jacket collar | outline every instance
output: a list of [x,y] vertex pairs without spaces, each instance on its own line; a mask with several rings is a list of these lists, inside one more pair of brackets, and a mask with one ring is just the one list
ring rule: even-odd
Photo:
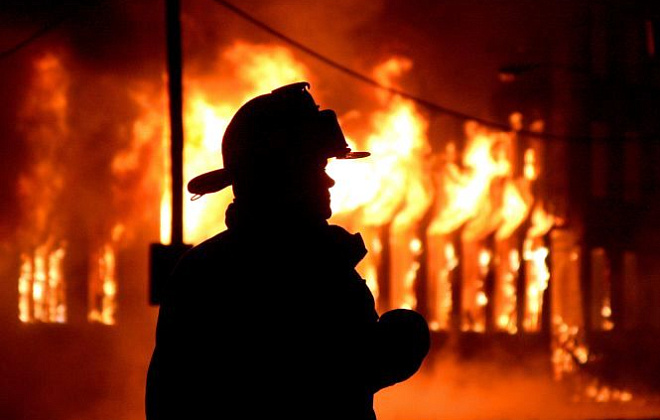
[[296,220],[286,215],[279,215],[275,212],[263,208],[255,209],[244,206],[237,202],[232,202],[227,209],[225,220],[229,231],[237,235],[258,236],[275,236],[283,240],[282,246],[288,246],[317,249],[331,259],[348,264],[354,268],[365,256],[367,252],[363,239],[359,233],[352,234],[340,226],[328,224],[326,220],[314,221]]

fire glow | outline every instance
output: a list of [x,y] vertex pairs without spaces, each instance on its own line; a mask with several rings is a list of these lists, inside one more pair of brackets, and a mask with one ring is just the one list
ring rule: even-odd
[[[474,122],[466,122],[461,140],[430,139],[429,116],[412,101],[389,93],[374,96],[375,110],[368,114],[347,111],[340,119],[363,125],[359,137],[346,130],[347,140],[355,149],[371,151],[371,158],[350,162],[330,160],[327,173],[337,182],[332,189],[333,222],[362,234],[369,252],[358,268],[376,298],[378,312],[398,307],[423,310],[433,331],[513,334],[541,332],[544,323],[543,314],[552,311],[552,360],[557,380],[588,362],[588,350],[580,335],[585,326],[570,305],[550,307],[544,302],[551,280],[549,234],[559,222],[547,209],[535,186],[543,176],[543,147],[537,139],[523,139],[517,132],[523,127],[522,115],[511,115],[511,131],[493,131]],[[54,157],[58,142],[67,137],[66,71],[55,56],[48,56],[37,63],[37,77],[32,95],[48,97],[28,104],[25,119],[51,121],[34,131],[34,139],[47,153],[37,159],[33,170],[20,179],[26,198],[36,182],[47,187],[35,207],[33,229],[27,233],[19,279],[19,319],[23,322],[67,322],[66,273],[67,242],[52,228],[53,198],[62,187]],[[211,71],[186,73],[184,111],[185,141],[184,186],[193,176],[222,166],[221,136],[234,113],[246,100],[285,84],[302,80],[314,81],[314,75],[285,48],[237,42],[220,54],[223,66],[230,66],[239,79],[229,90]],[[118,276],[118,253],[127,227],[118,221],[93,245],[89,260],[87,320],[111,325],[116,323],[121,280]],[[136,152],[144,144],[162,145],[162,156],[168,156],[169,139],[163,89],[136,89],[131,96],[142,115],[133,122],[130,148],[113,159],[112,174],[119,177],[137,165]],[[197,200],[184,202],[184,242],[196,244],[222,230],[225,209],[232,199],[230,189]],[[169,243],[171,219],[170,165],[165,158],[151,169],[161,187],[160,242]],[[373,79],[391,87],[414,66],[407,58],[393,57],[373,68]],[[596,400],[631,400],[631,393],[592,386],[586,392]],[[605,292],[602,298],[602,328],[612,329],[610,297]],[[541,121],[528,125],[534,131],[543,131]],[[322,95],[312,92],[322,106],[326,105]]]
[[58,155],[68,134],[66,89],[69,83],[69,77],[60,60],[54,55],[47,55],[34,62],[35,79],[22,114],[24,123],[22,128],[27,134],[27,141],[35,151],[35,164],[19,180],[19,192],[26,208],[30,208],[30,213],[26,217],[29,222],[21,233],[22,242],[21,269],[18,283],[19,301],[19,319],[23,322],[49,322],[62,323],[67,321],[67,312],[65,288],[65,281],[62,268],[63,260],[66,254],[66,243],[62,238],[58,237],[56,199],[63,186],[63,180],[60,175]]
[[[546,288],[549,274],[545,259],[549,253],[542,237],[552,228],[552,216],[545,214],[542,203],[530,191],[540,172],[538,150],[531,146],[522,150],[514,129],[521,126],[521,115],[513,115],[511,132],[493,132],[475,123],[466,123],[464,144],[446,143],[444,152],[433,152],[428,134],[428,119],[413,101],[389,94],[380,94],[375,98],[378,108],[363,119],[368,133],[356,139],[347,133],[349,143],[372,153],[372,158],[354,162],[331,161],[327,171],[337,182],[332,191],[333,221],[362,233],[370,252],[358,268],[377,298],[379,308],[419,308],[419,288],[427,289],[425,305],[429,310],[433,330],[449,330],[453,308],[460,307],[461,330],[483,332],[487,329],[486,308],[492,304],[493,328],[514,334],[518,331],[517,310],[517,277],[520,269],[526,270],[525,319],[522,323],[526,331],[539,331],[543,292]],[[230,64],[242,78],[238,84],[245,88],[223,95],[213,78],[188,76],[184,118],[186,130],[184,184],[195,175],[221,166],[220,142],[231,115],[249,98],[295,80],[311,80],[314,76],[285,49],[237,42],[222,54],[224,65]],[[218,230],[223,221],[223,213],[232,198],[228,190],[184,205],[185,241],[198,243]],[[391,85],[412,68],[412,61],[401,57],[394,57],[376,66],[373,78],[386,85]],[[170,200],[168,188],[164,188],[161,216],[161,241],[167,242],[169,235]],[[461,278],[461,302],[453,302],[454,275]],[[514,165],[518,153],[524,154],[522,168]],[[495,282],[490,293],[485,290],[486,282]],[[520,233],[520,228],[527,220],[527,233]],[[425,279],[419,273],[424,265],[427,269]],[[421,226],[425,218],[430,220],[426,227]],[[214,97],[228,98],[219,102]]]
[[[380,94],[374,99],[378,109],[363,118],[363,126],[370,128],[358,139],[347,133],[349,142],[372,153],[372,158],[357,162],[330,161],[328,172],[338,182],[332,190],[333,221],[363,234],[370,252],[358,268],[377,298],[380,310],[400,307],[418,309],[421,288],[426,290],[422,307],[428,308],[430,323],[435,331],[450,330],[454,309],[460,308],[460,330],[482,332],[492,328],[514,334],[521,323],[526,331],[539,331],[543,292],[547,289],[549,273],[545,260],[549,254],[543,238],[553,226],[553,217],[545,212],[541,201],[532,196],[532,187],[541,172],[539,150],[531,143],[523,149],[515,130],[521,126],[521,116],[513,115],[511,132],[493,132],[472,122],[466,123],[464,143],[440,142],[442,150],[433,152],[428,133],[428,118],[414,102],[391,94]],[[184,184],[195,175],[221,166],[221,136],[234,112],[249,98],[287,83],[315,78],[286,48],[236,42],[220,55],[223,66],[230,65],[240,77],[229,95],[208,70],[203,76],[190,75],[186,78],[184,173]],[[116,308],[116,251],[121,236],[113,234],[98,246],[98,251],[90,261],[89,319],[112,325]],[[20,281],[21,320],[31,321],[41,298],[66,284],[57,271],[65,251],[59,247],[45,252],[52,256],[26,253]],[[224,220],[224,210],[232,198],[229,189],[201,200],[184,202],[184,241],[197,244],[218,230]],[[31,112],[51,113],[63,122],[42,139],[66,135],[66,97],[61,79],[56,87],[53,78],[66,79],[66,73],[53,56],[40,61],[36,89],[48,90],[53,105],[46,109],[33,108]],[[168,134],[162,123],[164,96],[136,92],[133,98],[144,114],[134,124],[133,143],[157,142],[167,146]],[[413,63],[406,58],[394,57],[381,63],[373,71],[374,78],[385,85],[395,85],[398,78],[410,71]],[[168,243],[170,222],[169,162],[162,164],[161,242]],[[124,153],[113,160],[113,172],[126,171],[135,155]],[[518,271],[525,270],[525,302],[517,302]],[[525,320],[517,321],[517,305],[525,305]],[[513,164],[522,152],[521,168]],[[122,230],[119,223],[112,231]],[[42,209],[49,201],[41,201]]]

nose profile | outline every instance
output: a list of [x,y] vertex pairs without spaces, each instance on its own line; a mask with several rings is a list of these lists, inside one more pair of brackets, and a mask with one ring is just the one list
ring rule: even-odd
[[333,187],[336,183],[334,179],[330,177],[327,173],[324,174],[325,180],[325,184],[327,188],[329,188]]

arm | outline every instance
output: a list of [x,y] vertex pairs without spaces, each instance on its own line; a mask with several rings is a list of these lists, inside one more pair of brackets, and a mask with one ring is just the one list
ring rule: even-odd
[[371,388],[372,392],[376,392],[381,389],[403,381],[411,377],[420,367],[430,348],[430,334],[426,320],[417,312],[404,309],[395,309],[382,314],[376,326],[373,341],[373,360]]

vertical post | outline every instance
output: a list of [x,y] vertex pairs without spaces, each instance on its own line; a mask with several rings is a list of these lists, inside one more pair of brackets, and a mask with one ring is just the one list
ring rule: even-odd
[[180,0],[165,0],[166,18],[168,83],[171,143],[172,213],[171,245],[177,245],[183,244],[183,131],[182,106],[182,61],[180,19]]
[[462,236],[463,226],[458,231],[451,235],[450,238],[455,247],[456,255],[458,261],[458,265],[454,270],[454,274],[451,278],[452,307],[451,310],[451,330],[455,333],[459,333],[462,331],[464,306],[462,301],[463,297],[464,277],[463,268],[466,263]]
[[379,260],[378,258],[377,276],[379,287],[378,306],[383,312],[393,309],[391,302],[392,289],[391,284],[391,243],[390,238],[391,222],[378,227],[378,235],[382,246]]
[[171,140],[171,165],[172,193],[171,244],[167,245],[156,243],[150,245],[150,289],[149,296],[150,304],[157,305],[161,303],[165,283],[182,254],[192,246],[183,243],[183,130],[182,107],[182,62],[180,24],[180,5],[179,0],[165,0],[166,27],[167,37],[167,58],[170,124]]
[[528,279],[527,272],[528,263],[524,257],[524,244],[526,232],[529,230],[529,216],[526,222],[522,226],[520,238],[516,236],[516,245],[520,254],[518,275],[516,278],[516,328],[519,334],[521,335],[526,333],[525,321],[526,309],[528,305],[527,298],[527,283]]

